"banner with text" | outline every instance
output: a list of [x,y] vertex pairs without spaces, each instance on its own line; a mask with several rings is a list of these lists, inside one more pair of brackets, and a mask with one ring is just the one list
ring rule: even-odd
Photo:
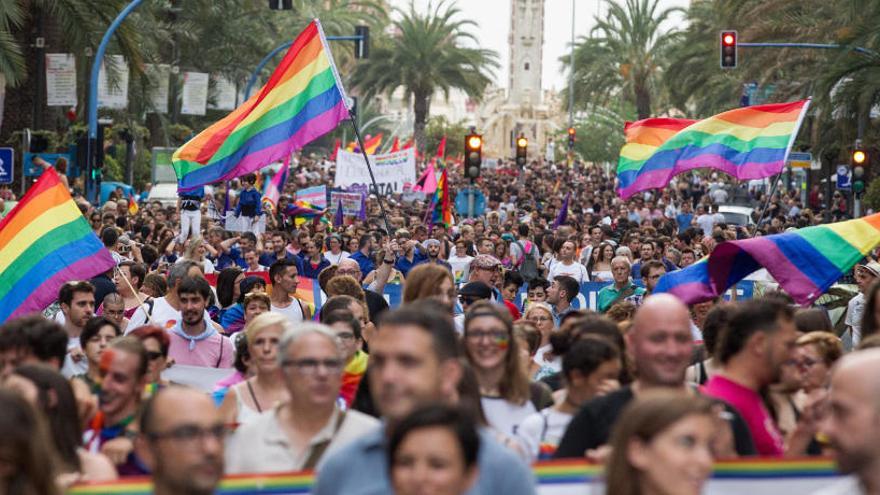
[[181,114],[188,115],[205,115],[208,95],[209,79],[209,74],[197,72],[185,72],[183,78],[183,85],[181,101]]
[[369,186],[371,193],[387,195],[387,194],[402,193],[405,183],[414,183],[416,179],[416,169],[415,150],[411,148],[397,152],[369,156],[370,162],[379,191],[373,187],[368,169],[362,154],[339,150],[337,156],[336,173],[334,187],[344,188],[356,184]]
[[77,100],[76,69],[75,58],[73,54],[63,53],[45,54],[46,64],[46,90],[47,106],[60,106],[65,107],[76,106]]
[[362,193],[354,192],[331,191],[331,199],[329,207],[331,212],[335,214],[340,201],[342,202],[343,210],[343,215],[348,216],[356,216],[360,213],[362,204],[364,200],[364,196]]

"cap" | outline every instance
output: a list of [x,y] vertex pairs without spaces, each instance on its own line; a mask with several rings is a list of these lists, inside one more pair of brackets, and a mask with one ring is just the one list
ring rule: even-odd
[[876,277],[880,277],[880,263],[876,262],[870,262],[866,264],[857,265],[862,269],[868,271],[872,276]]
[[469,298],[482,299],[487,299],[491,297],[492,293],[492,289],[486,284],[482,282],[477,281],[466,284],[459,290],[459,295]]
[[484,254],[479,254],[471,261],[470,265],[470,269],[487,269],[491,270],[501,265],[501,263],[498,259],[493,256]]

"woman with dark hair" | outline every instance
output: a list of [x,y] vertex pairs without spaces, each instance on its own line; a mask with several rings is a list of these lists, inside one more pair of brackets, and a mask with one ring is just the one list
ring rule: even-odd
[[735,308],[734,304],[723,303],[711,308],[703,321],[702,330],[705,359],[687,368],[685,377],[686,381],[700,385],[705,384],[720,368],[714,359],[717,341],[726,328]]
[[12,391],[0,389],[0,426],[0,431],[4,432],[0,437],[0,454],[3,460],[3,468],[0,472],[0,493],[27,495],[60,495],[62,491],[55,477],[59,473],[57,455],[53,450],[42,415],[21,396]]
[[238,266],[223,268],[217,278],[216,290],[218,303],[221,309],[218,319],[222,317],[223,313],[237,302],[240,295],[240,289],[239,285],[245,277],[244,273]]
[[[77,415],[77,403],[69,382],[59,373],[48,367],[36,365],[24,365],[18,367],[5,380],[4,387],[16,392],[45,415],[50,440],[57,455],[58,473],[63,480],[63,484],[67,485],[77,482],[96,482],[114,480],[118,477],[115,467],[104,455],[90,452],[81,447],[82,437],[81,424]],[[15,493],[14,490],[5,493]]]
[[556,394],[557,398],[555,405],[531,415],[524,420],[517,431],[517,435],[525,441],[532,459],[551,459],[574,415],[584,403],[593,398],[617,389],[620,385],[617,379],[621,370],[620,352],[615,344],[605,338],[593,335],[588,335],[579,339],[562,357],[562,371],[565,387]]
[[100,361],[102,353],[109,345],[111,341],[120,335],[120,330],[116,323],[103,316],[97,316],[89,319],[86,323],[80,336],[80,341],[87,359],[88,366],[87,373],[73,377],[83,380],[89,387],[93,394],[98,395],[100,391]]
[[611,261],[614,256],[614,246],[608,242],[602,242],[594,249],[587,267],[586,268],[590,275],[590,280],[597,282],[609,282],[613,280],[611,269]]
[[683,392],[663,391],[645,391],[626,407],[615,425],[610,441],[611,453],[606,468],[606,493],[610,495],[652,495],[657,494],[698,495],[712,472],[712,443],[716,434],[718,415],[716,408],[708,399]]
[[478,473],[477,465],[480,443],[474,420],[462,411],[445,405],[434,405],[415,410],[392,429],[388,449],[388,462],[391,485],[396,495],[416,495],[424,493],[459,495],[466,493],[475,484]]

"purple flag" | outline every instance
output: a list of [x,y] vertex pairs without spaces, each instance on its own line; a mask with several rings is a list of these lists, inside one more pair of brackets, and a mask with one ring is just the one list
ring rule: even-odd
[[362,192],[360,210],[358,214],[358,219],[362,221],[366,221],[367,219],[366,206],[366,193]]
[[552,226],[553,229],[557,229],[561,225],[562,225],[566,222],[571,192],[568,192],[566,196],[558,214]]
[[343,209],[343,205],[341,199],[338,203],[337,210],[334,217],[333,226],[337,228],[343,226],[344,222]]

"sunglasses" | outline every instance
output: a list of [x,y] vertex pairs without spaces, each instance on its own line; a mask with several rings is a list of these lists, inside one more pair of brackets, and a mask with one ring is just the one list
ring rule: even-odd
[[148,351],[146,354],[149,361],[154,361],[159,359],[160,358],[164,357],[164,353],[157,351]]

